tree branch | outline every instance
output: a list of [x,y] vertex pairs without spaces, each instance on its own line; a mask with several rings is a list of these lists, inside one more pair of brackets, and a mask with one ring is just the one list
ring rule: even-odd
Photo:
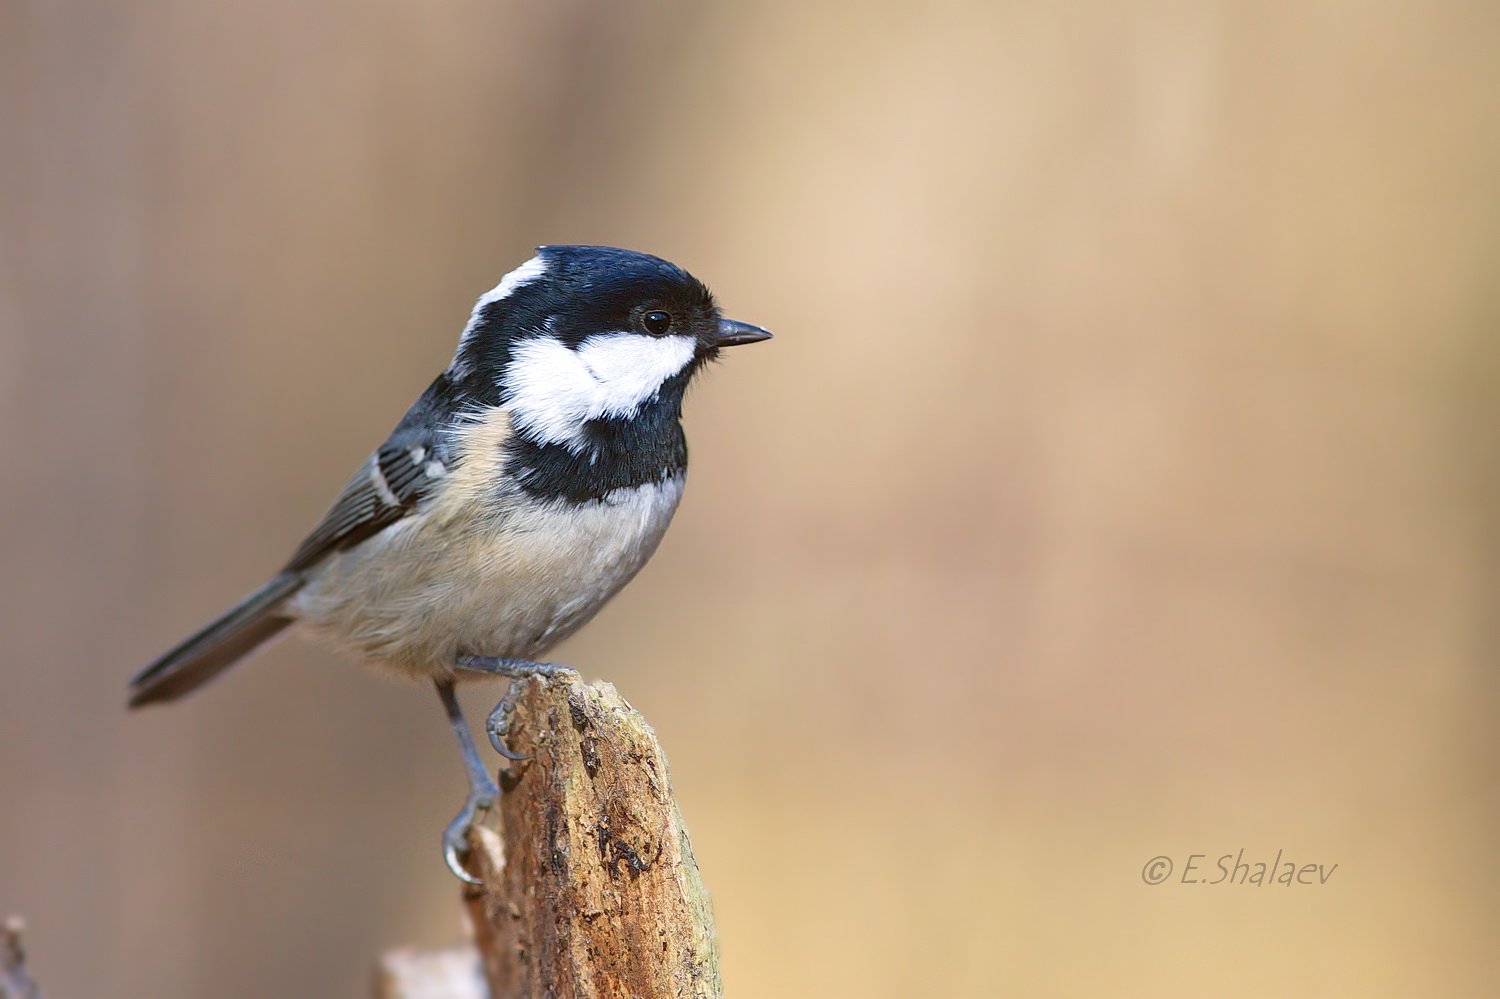
[[502,837],[478,830],[471,839],[475,867],[485,885],[465,893],[493,996],[505,999],[550,996],[600,997],[687,997],[716,999],[722,995],[712,912],[672,792],[665,758],[650,726],[609,684],[584,685],[575,677],[527,679],[516,693],[510,727],[510,746],[530,757],[502,772]]

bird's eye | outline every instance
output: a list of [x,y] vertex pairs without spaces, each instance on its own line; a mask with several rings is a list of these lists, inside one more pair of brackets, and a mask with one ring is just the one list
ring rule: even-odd
[[666,334],[672,325],[672,318],[669,313],[657,310],[645,313],[641,319],[642,324],[647,332],[653,335],[659,336]]

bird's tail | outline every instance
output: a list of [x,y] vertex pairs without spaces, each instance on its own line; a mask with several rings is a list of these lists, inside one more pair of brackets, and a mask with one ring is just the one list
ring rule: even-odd
[[200,687],[294,622],[295,618],[285,613],[285,601],[303,585],[304,580],[300,573],[283,572],[228,611],[163,655],[131,680],[129,705],[133,708],[156,702],[171,701]]

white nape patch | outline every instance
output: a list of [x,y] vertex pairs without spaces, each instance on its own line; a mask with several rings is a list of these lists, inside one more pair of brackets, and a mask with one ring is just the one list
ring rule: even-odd
[[408,453],[413,464],[420,465],[424,462],[426,453],[426,448],[420,445],[416,445],[409,448]]
[[579,450],[584,425],[594,419],[632,416],[658,392],[663,383],[683,370],[693,359],[697,344],[692,336],[653,337],[627,332],[610,332],[587,337],[575,351],[551,336],[529,339],[514,344],[502,384],[514,424],[546,443],[560,443]]
[[504,276],[496,286],[478,298],[477,307],[479,308],[508,297],[517,289],[538,279],[546,272],[547,266],[545,260],[539,256],[534,256]]
[[508,297],[518,289],[537,280],[546,273],[547,267],[546,261],[539,255],[533,257],[504,276],[496,286],[478,298],[460,338],[459,353],[474,334],[483,311],[489,305]]
[[379,451],[371,456],[370,465],[370,478],[377,495],[384,504],[393,507],[401,507],[401,502],[391,489],[380,468],[379,459]]
[[447,473],[447,469],[441,462],[434,460],[426,463],[424,467],[425,474],[430,478],[443,478]]

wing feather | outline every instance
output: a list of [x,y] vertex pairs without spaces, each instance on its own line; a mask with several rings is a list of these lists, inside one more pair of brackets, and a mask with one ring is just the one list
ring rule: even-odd
[[290,571],[304,571],[333,552],[347,548],[412,514],[447,468],[430,447],[410,440],[403,440],[398,443],[389,442],[378,449],[345,486],[322,521],[302,543],[286,567]]
[[498,391],[491,380],[474,373],[464,375],[449,371],[439,375],[412,407],[388,439],[351,478],[321,522],[302,543],[285,568],[296,573],[312,567],[332,553],[346,549],[415,513],[460,459],[457,430],[472,412],[499,404]]
[[480,397],[475,387],[459,383],[446,371],[430,385],[387,439],[349,480],[325,516],[299,547],[285,568],[300,573],[333,553],[350,547],[412,514],[438,486],[456,459],[450,454],[453,430],[462,413]]

